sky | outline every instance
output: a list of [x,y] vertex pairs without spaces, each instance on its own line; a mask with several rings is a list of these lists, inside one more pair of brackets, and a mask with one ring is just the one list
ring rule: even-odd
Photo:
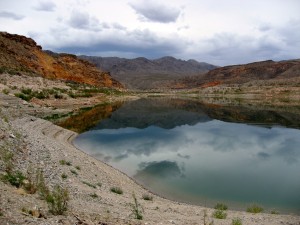
[[0,30],[33,38],[40,45],[45,49],[57,52],[65,52],[79,55],[108,56],[114,56],[128,58],[145,57],[151,59],[170,56],[185,60],[192,59],[221,66],[247,63],[265,60],[284,60],[300,58],[300,0],[294,0],[158,0],[30,0],[0,0]]

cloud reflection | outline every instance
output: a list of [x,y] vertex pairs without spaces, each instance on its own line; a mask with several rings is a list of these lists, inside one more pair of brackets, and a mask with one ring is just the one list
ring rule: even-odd
[[150,176],[163,178],[166,177],[177,177],[182,175],[182,173],[177,163],[177,162],[170,161],[164,160],[165,161],[156,162],[158,161],[148,162],[143,162],[139,164],[139,168],[140,168],[135,176],[135,177],[139,177]]

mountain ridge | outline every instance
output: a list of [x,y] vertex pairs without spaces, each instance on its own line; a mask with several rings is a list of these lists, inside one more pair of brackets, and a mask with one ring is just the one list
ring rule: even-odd
[[203,74],[199,74],[195,76],[191,76],[180,79],[174,82],[169,84],[169,88],[198,88],[203,87],[216,86],[222,84],[241,84],[256,80],[261,80],[265,81],[270,80],[276,80],[283,79],[288,80],[292,78],[300,78],[300,59],[294,59],[290,60],[277,61],[269,60],[256,62],[252,62],[247,64],[233,65],[221,67],[214,69]]
[[185,60],[177,59],[171,56],[165,56],[161,58],[151,60],[144,57],[138,57],[133,59],[129,59],[116,57],[109,57],[87,56],[82,55],[78,57],[87,60],[94,64],[102,70],[110,72],[113,78],[117,79],[127,87],[137,89],[142,89],[163,88],[165,83],[180,78],[187,76],[195,75],[200,73],[204,73],[217,67],[217,66],[203,62],[199,62],[195,60],[191,59],[186,61]]

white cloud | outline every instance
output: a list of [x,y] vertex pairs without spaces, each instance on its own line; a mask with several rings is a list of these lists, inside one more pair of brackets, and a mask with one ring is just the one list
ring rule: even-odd
[[175,7],[162,4],[160,2],[144,0],[130,3],[130,5],[140,17],[141,21],[150,21],[154,22],[165,23],[176,22],[180,14],[180,9]]
[[175,0],[170,3],[153,0],[149,1],[143,0],[139,1],[135,0],[129,2],[118,0],[101,2],[94,0],[61,1],[57,0],[31,0],[25,1],[12,0],[8,1],[0,1],[0,29],[7,32],[33,36],[37,42],[47,49],[67,51],[74,53],[96,54],[102,56],[145,57],[156,58],[168,55],[184,59],[193,58],[197,60],[219,65],[236,64],[267,59],[280,60],[295,58],[299,58],[300,40],[300,15],[298,11],[300,4],[299,0],[289,0],[285,1],[275,0],[241,2],[236,0],[228,0],[226,3],[214,0],[209,1]]
[[24,16],[18,14],[12,13],[14,12],[4,11],[0,11],[0,18],[3,17],[1,18],[6,18],[16,20],[20,20],[24,18]]
[[56,5],[54,2],[50,1],[46,1],[42,0],[44,1],[39,1],[38,5],[33,8],[38,11],[43,11],[50,12],[55,10],[56,6]]

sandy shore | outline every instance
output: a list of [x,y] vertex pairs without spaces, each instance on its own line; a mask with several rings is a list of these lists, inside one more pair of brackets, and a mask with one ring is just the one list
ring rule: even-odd
[[[240,218],[243,225],[280,225],[285,224],[300,225],[300,216],[293,215],[253,214],[245,212],[227,210],[227,219],[216,219],[212,217],[214,209],[207,208],[174,202],[152,194],[121,172],[91,157],[73,146],[70,141],[78,134],[57,126],[48,121],[28,115],[26,111],[33,109],[12,97],[8,97],[0,94],[0,103],[1,107],[0,118],[1,124],[0,137],[1,145],[6,144],[12,147],[15,154],[15,167],[25,173],[28,167],[43,169],[46,183],[50,188],[57,184],[69,189],[70,197],[68,211],[63,216],[54,216],[48,212],[48,208],[46,202],[40,199],[37,194],[27,194],[8,184],[0,182],[0,208],[2,215],[0,219],[0,224],[129,224],[204,224],[204,214],[207,214],[206,223],[213,221],[217,225],[231,225],[233,218]],[[136,220],[132,212],[133,194],[134,193],[142,209],[143,220]],[[38,208],[44,216],[39,219],[22,212],[22,208],[31,209]],[[124,192],[121,196],[110,191],[111,187],[120,187]],[[146,201],[142,199],[143,194],[153,195],[153,201]],[[60,160],[70,161],[71,165],[60,165]],[[68,175],[64,180],[62,174]],[[94,193],[99,197],[91,197]]]

